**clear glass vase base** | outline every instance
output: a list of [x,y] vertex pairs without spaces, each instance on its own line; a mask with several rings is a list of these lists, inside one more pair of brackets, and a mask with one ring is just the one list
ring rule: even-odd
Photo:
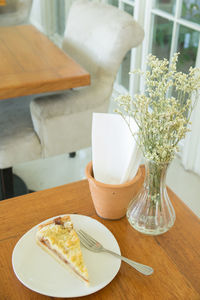
[[136,196],[132,200],[129,204],[127,211],[127,218],[132,227],[136,230],[144,234],[149,235],[159,235],[164,233],[168,231],[174,224],[176,216],[174,209],[169,197],[166,186],[166,175],[168,167],[168,163],[160,163],[153,161],[145,160],[145,176],[143,185]]
[[[145,224],[141,224],[136,221],[132,220],[127,214],[127,218],[130,224],[133,228],[139,232],[140,232],[147,235],[152,235],[152,236],[164,234],[165,232],[169,231],[170,228],[174,225],[175,219],[167,226],[160,227],[156,225],[156,226],[151,225],[155,223],[155,218],[153,217],[148,217],[148,220],[146,220]],[[149,228],[148,226],[149,223]]]

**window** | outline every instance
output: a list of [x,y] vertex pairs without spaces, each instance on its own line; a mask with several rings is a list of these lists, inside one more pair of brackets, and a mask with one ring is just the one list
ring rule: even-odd
[[190,66],[195,66],[199,65],[200,37],[200,0],[156,0],[151,2],[149,13],[145,12],[148,16],[146,24],[144,22],[145,33],[151,37],[145,45],[146,49],[144,49],[143,53],[151,53],[156,55],[161,58],[165,57],[170,60],[172,56],[175,52],[180,52],[178,67],[179,71],[187,72]]
[[186,72],[190,66],[200,66],[200,0],[120,0],[107,0],[108,3],[116,6],[132,15],[143,27],[145,32],[145,38],[142,46],[142,50],[134,49],[127,54],[122,64],[118,78],[117,77],[118,84],[123,85],[131,94],[144,89],[144,82],[136,82],[133,84],[128,75],[129,70],[140,67],[145,68],[147,54],[151,53],[160,58],[166,58],[170,60],[175,52],[180,52],[178,67],[181,72]]

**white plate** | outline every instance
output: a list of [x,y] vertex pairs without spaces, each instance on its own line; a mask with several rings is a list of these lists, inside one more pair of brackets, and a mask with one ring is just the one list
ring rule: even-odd
[[[72,273],[67,270],[36,244],[35,237],[38,224],[23,235],[14,248],[12,256],[12,263],[14,271],[18,279],[28,288],[41,294],[53,297],[77,297],[91,294],[101,289],[111,282],[118,272],[121,264],[120,260],[109,254],[105,253],[94,253],[82,247],[83,256],[88,269],[91,285],[87,286],[78,278]],[[120,254],[120,248],[113,234],[102,224],[96,220],[86,216],[71,214],[71,218],[74,225],[75,229],[82,229],[94,237],[107,248]]]

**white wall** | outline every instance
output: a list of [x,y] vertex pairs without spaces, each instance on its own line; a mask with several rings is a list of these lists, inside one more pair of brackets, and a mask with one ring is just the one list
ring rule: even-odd
[[[43,24],[42,19],[42,9],[41,0],[35,0],[33,2],[31,13],[30,16],[30,23],[31,23],[41,31],[44,32]],[[42,0],[43,1],[45,0]]]

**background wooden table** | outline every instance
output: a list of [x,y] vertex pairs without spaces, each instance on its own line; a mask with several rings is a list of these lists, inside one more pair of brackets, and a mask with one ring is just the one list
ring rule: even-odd
[[120,299],[129,300],[135,299],[156,300],[170,299],[175,300],[196,300],[200,299],[200,223],[198,218],[177,198],[173,192],[168,191],[176,211],[177,218],[174,227],[168,232],[158,237],[146,236],[134,230],[129,224],[126,218],[116,221],[103,220],[96,215],[93,206],[88,186],[88,182],[86,180],[7,200],[0,203],[0,300],[6,300],[53,299],[36,293],[28,289],[19,282],[14,273],[12,267],[11,258],[13,249],[18,240],[24,233],[37,224],[46,219],[60,214],[75,213],[87,215],[96,219],[103,223],[115,236],[120,246],[123,255],[153,267],[155,271],[153,275],[148,277],[142,275],[123,262],[118,274],[110,284],[103,289],[94,294],[77,299],[103,299],[107,300],[112,299],[116,300]]
[[31,25],[19,25],[21,26],[0,27],[0,99],[4,99],[24,96],[29,95],[68,89],[81,86],[89,85],[90,81],[90,75],[78,64],[63,52],[46,37]]
[[0,0],[0,6],[5,6],[6,4],[6,0]]

